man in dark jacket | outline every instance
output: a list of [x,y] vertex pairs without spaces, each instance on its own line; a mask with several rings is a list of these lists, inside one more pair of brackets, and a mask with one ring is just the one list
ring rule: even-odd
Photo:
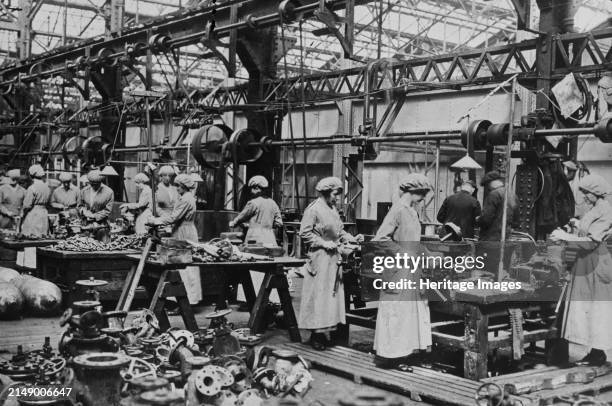
[[[479,236],[481,241],[501,241],[503,213],[503,206],[505,190],[504,180],[498,171],[491,171],[486,174],[480,183],[487,188],[488,192],[484,200],[482,214],[477,220],[480,227],[480,234]],[[515,194],[509,190],[508,195],[507,207],[506,238],[511,230],[511,225],[516,223],[518,219],[518,206]]]
[[474,231],[476,218],[481,215],[481,206],[477,199],[472,196],[476,188],[473,181],[467,180],[463,182],[459,191],[445,199],[437,215],[437,220],[441,223],[453,223],[460,227],[463,238],[474,238]]

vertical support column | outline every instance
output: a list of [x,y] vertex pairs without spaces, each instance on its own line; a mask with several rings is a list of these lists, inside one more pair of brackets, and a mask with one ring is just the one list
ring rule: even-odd
[[125,5],[124,0],[107,0],[104,7],[105,17],[106,21],[105,28],[105,38],[109,39],[122,33],[124,12],[125,12]]
[[18,3],[19,6],[18,19],[19,36],[17,45],[19,57],[21,59],[28,58],[31,54],[31,19],[30,14],[32,10],[32,0],[19,0]]
[[[347,197],[350,176],[344,166],[344,158],[347,157],[349,147],[345,144],[340,144],[336,145],[332,145],[333,150],[332,161],[332,175],[342,180],[344,184],[344,190],[341,199],[345,206],[344,212],[348,215],[350,215],[347,205],[348,202]],[[347,100],[336,102],[336,104],[338,111],[338,123],[336,133],[341,135],[346,134],[351,134],[352,101]]]
[[[274,47],[277,37],[277,28],[273,28],[241,31],[236,46],[236,51],[243,65],[249,73],[249,80],[247,90],[247,99],[250,104],[260,103],[263,98],[263,79],[276,77],[276,64],[273,59]],[[280,171],[280,150],[276,148],[264,153],[258,161],[246,165],[246,178],[248,179],[255,175],[262,175],[273,182],[272,191],[278,191],[278,184],[282,178]],[[280,139],[280,132],[274,119],[276,113],[272,112],[267,113],[257,112],[246,110],[245,114],[248,121],[248,127],[256,130],[263,135],[274,136],[274,139]]]

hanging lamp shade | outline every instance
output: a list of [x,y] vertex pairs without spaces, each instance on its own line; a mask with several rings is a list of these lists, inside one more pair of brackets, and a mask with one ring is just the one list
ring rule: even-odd
[[482,169],[481,165],[480,165],[472,158],[468,155],[467,154],[449,167],[453,168],[451,169],[464,170],[471,170]]
[[112,165],[107,165],[102,169],[101,174],[105,176],[117,176],[119,175]]

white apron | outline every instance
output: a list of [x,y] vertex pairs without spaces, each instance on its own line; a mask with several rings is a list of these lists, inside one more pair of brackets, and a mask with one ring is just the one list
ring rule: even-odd
[[[374,346],[377,356],[388,358],[397,358],[407,356],[418,350],[426,349],[432,345],[430,315],[427,300],[421,298],[418,290],[400,290],[398,291],[381,291],[379,300],[375,334]],[[402,242],[419,241],[421,227],[417,212],[406,202],[400,199],[391,209],[385,218],[373,241],[393,240]],[[410,272],[404,269],[397,272],[393,279],[410,278]]]

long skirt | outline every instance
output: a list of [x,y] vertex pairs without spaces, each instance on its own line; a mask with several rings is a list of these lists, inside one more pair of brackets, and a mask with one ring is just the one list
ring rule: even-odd
[[23,221],[22,225],[21,234],[28,235],[40,237],[48,234],[49,228],[48,212],[46,207],[39,205],[35,205],[26,215]]
[[[190,304],[196,304],[202,300],[202,291],[200,271],[199,267],[187,267],[178,271],[184,284]],[[198,242],[198,237],[197,230],[193,222],[183,221],[174,231],[172,237],[176,239],[187,240],[194,242]]]
[[346,324],[344,288],[341,282],[334,296],[333,290],[338,270],[338,254],[331,255],[322,248],[310,253],[310,260],[307,267],[309,271],[304,273],[304,277],[298,323],[300,329],[317,330],[321,331],[334,329],[337,324]]

